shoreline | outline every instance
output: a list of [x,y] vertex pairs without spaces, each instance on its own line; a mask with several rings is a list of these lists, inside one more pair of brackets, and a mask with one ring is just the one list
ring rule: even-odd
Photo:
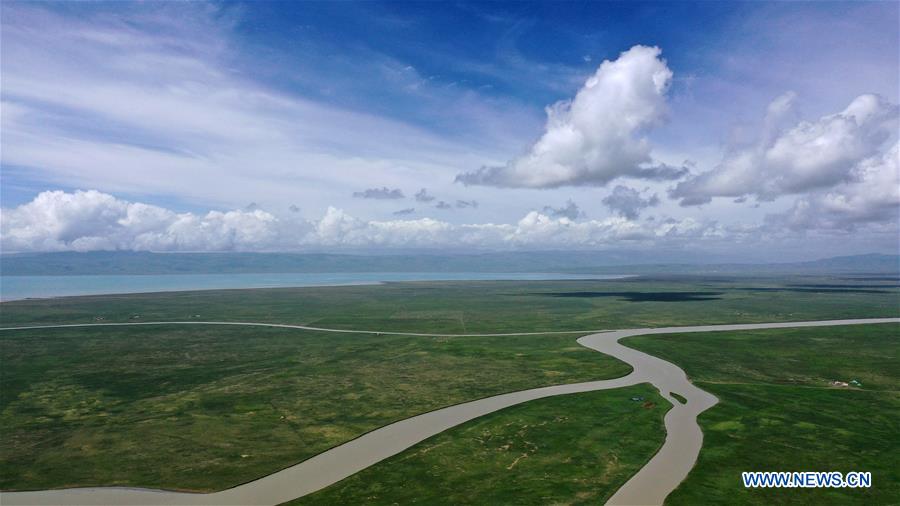
[[[421,272],[302,273],[172,274],[57,275],[39,276],[0,275],[0,303],[28,300],[44,300],[71,297],[100,296],[116,296],[136,294],[169,293],[227,290],[240,290],[382,285],[388,283],[417,282],[536,281],[598,281],[623,279],[639,276],[632,274],[575,274],[544,272],[512,272],[508,273],[480,272],[430,272]],[[40,289],[12,288],[13,292],[24,292],[19,295],[7,296],[2,286],[10,282],[24,285],[28,282],[57,282],[60,286],[42,291],[59,293],[41,293]],[[79,290],[70,288],[73,281],[111,281],[113,286],[93,288],[87,285]],[[158,284],[140,288],[150,280]],[[282,282],[283,278],[295,278],[296,281]],[[165,285],[165,280],[173,283],[168,289]],[[180,281],[187,281],[190,285],[176,284]],[[126,284],[138,288],[125,288]],[[249,281],[241,285],[242,280]]]

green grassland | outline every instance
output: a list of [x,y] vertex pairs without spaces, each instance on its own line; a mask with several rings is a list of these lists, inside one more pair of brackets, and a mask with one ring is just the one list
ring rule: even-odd
[[[0,489],[25,489],[87,485],[127,485],[195,490],[218,490],[273,472],[381,425],[428,410],[489,395],[538,386],[614,377],[626,374],[629,366],[577,345],[575,335],[431,338],[354,334],[331,334],[287,329],[198,326],[158,326],[5,331],[0,334]],[[898,316],[900,292],[895,278],[834,276],[785,278],[659,277],[606,281],[392,283],[387,285],[139,294],[16,301],[0,304],[1,326],[71,323],[164,321],[247,321],[302,324],[334,328],[442,333],[581,330],[678,325]],[[866,390],[885,383],[879,374],[858,371]],[[744,365],[731,361],[750,378],[766,361]],[[739,377],[742,371],[720,371],[723,378]],[[778,366],[790,372],[797,364]]]
[[777,278],[683,277],[644,277],[619,280],[549,281],[424,282],[392,283],[376,286],[355,286],[276,289],[230,290],[75,297],[56,299],[14,301],[0,304],[0,320],[4,326],[32,324],[149,321],[201,320],[250,321],[301,324],[344,329],[452,333],[581,330],[681,325],[898,316],[900,292],[896,278],[884,277],[854,279],[846,276]]
[[271,473],[387,423],[440,407],[500,393],[548,385],[617,377],[631,372],[628,365],[575,344],[573,337],[544,336],[432,338],[323,333],[289,329],[209,326],[156,326],[5,331],[0,334],[0,488],[29,489],[92,485],[122,485],[197,490],[219,490]]
[[[685,481],[668,499],[666,504],[896,504],[900,490],[900,326],[893,324],[631,337],[623,343],[680,365],[698,386],[718,396],[720,403],[699,417],[705,436],[698,463]],[[741,480],[741,471],[872,471],[873,487],[867,489],[744,489]],[[859,380],[861,387],[830,387],[832,380]]]
[[[670,406],[651,386],[645,384],[621,389],[560,396],[529,402],[487,415],[435,436],[399,454],[323,490],[289,503],[293,505],[348,504],[601,504],[652,457],[664,440],[663,416]],[[642,397],[644,401],[634,402],[630,397]]]

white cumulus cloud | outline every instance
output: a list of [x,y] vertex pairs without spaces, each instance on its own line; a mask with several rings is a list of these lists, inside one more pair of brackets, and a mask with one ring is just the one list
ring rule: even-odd
[[822,229],[849,230],[863,226],[870,226],[881,229],[896,230],[900,211],[900,144],[896,144],[883,154],[868,158],[855,166],[850,175],[850,179],[832,188],[803,196],[796,201],[791,209],[786,212],[769,216],[769,222],[782,223],[792,230],[817,230]]
[[507,187],[553,188],[568,185],[603,185],[621,176],[642,177],[654,179],[673,179],[685,174],[682,169],[663,166],[653,161],[649,142],[643,134],[648,129],[661,122],[666,112],[665,95],[673,74],[661,57],[660,48],[637,45],[624,52],[614,61],[604,61],[572,100],[562,101],[547,108],[547,121],[544,133],[526,154],[501,166],[486,166],[476,171],[458,175],[456,180],[467,185],[486,185]]
[[898,131],[898,106],[877,95],[867,94],[858,96],[843,111],[822,117],[814,121],[802,121],[786,129],[782,127],[793,110],[794,94],[790,93],[778,98],[769,106],[762,135],[755,145],[730,150],[715,168],[678,184],[671,193],[672,197],[681,199],[682,205],[696,205],[706,203],[716,196],[739,197],[751,195],[761,200],[770,200],[781,195],[803,193],[851,182],[857,164],[868,158],[878,155],[883,145]]
[[31,251],[151,250],[158,251],[197,251],[264,250],[289,248],[297,244],[290,239],[308,226],[292,222],[296,230],[286,230],[288,223],[263,210],[211,211],[205,214],[177,213],[161,207],[125,201],[104,193],[92,190],[71,192],[53,191],[42,192],[32,201],[13,209],[4,209],[0,218],[0,246],[4,252]]

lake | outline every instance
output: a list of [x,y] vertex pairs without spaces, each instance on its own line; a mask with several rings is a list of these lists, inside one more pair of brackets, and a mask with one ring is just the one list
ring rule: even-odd
[[622,278],[626,275],[605,275],[538,273],[473,273],[469,272],[447,273],[424,272],[418,273],[387,272],[383,273],[342,273],[192,274],[147,275],[85,275],[63,276],[0,276],[0,300],[4,301],[31,298],[44,298],[68,296],[224,289],[293,287],[351,285],[406,281],[459,281],[482,280],[561,280],[588,279],[597,280]]

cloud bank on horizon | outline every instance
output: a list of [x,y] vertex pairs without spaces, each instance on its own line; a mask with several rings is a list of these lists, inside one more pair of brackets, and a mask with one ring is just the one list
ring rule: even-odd
[[[716,16],[704,20],[705,32],[643,33],[643,39],[663,42],[611,48],[590,38],[590,23],[549,13],[539,22],[515,12],[517,4],[470,7],[464,13],[498,51],[481,59],[447,48],[438,34],[438,15],[376,3],[348,4],[347,15],[370,21],[373,37],[343,41],[314,31],[296,36],[299,16],[319,16],[323,27],[335,13],[325,5],[301,13],[265,13],[269,7],[253,4],[232,10],[215,4],[128,4],[87,7],[2,3],[2,136],[0,248],[3,252],[121,250],[196,251],[293,251],[352,248],[568,249],[661,248],[732,251],[760,248],[810,254],[897,251],[900,231],[900,119],[897,46],[883,51],[883,40],[897,40],[897,26],[882,19],[900,9],[896,4],[847,6],[839,12],[826,6],[752,5],[739,15],[716,9]],[[572,47],[548,47],[546,54],[526,43],[526,36],[540,36],[548,22],[568,26],[585,39],[567,40]],[[259,39],[242,28],[263,18],[304,43],[304,51],[281,52],[280,32]],[[398,19],[413,20],[434,48],[418,55],[396,36]],[[621,6],[596,5],[606,16],[628,18]],[[757,35],[741,36],[738,24],[749,33],[767,32],[770,47],[760,48]],[[841,26],[840,45],[827,43],[828,26]],[[866,30],[855,30],[839,20],[849,15],[865,22]],[[623,27],[622,39],[632,39],[643,27]],[[780,20],[793,23],[793,31],[768,29]],[[324,62],[314,56],[326,50],[340,56]],[[842,57],[842,67],[827,66]]]
[[[3,211],[2,230],[3,249],[7,251],[69,251],[120,250],[185,251],[287,251],[313,247],[402,247],[407,248],[452,247],[497,248],[532,247],[539,248],[596,246],[621,241],[637,244],[662,240],[673,242],[725,235],[716,223],[703,224],[688,220],[659,223],[641,223],[618,217],[577,222],[557,212],[557,218],[533,210],[513,224],[478,223],[457,225],[430,218],[407,220],[367,221],[358,219],[337,208],[329,207],[320,219],[307,221],[286,215],[277,216],[261,209],[212,211],[203,214],[179,213],[161,207],[118,199],[111,195],[91,190],[70,193],[58,191],[41,192],[33,201],[13,209]],[[394,214],[404,215],[412,209],[403,209]]]
[[[757,226],[725,226],[714,220],[697,221],[693,219],[635,220],[633,215],[654,204],[655,196],[647,198],[620,186],[606,204],[617,211],[614,217],[576,220],[583,216],[571,200],[565,207],[531,211],[512,224],[479,223],[457,224],[426,217],[416,219],[362,220],[332,206],[318,219],[306,220],[293,213],[276,214],[259,208],[199,213],[177,212],[157,206],[123,200],[97,191],[42,191],[33,201],[15,208],[3,210],[0,225],[1,248],[7,252],[127,250],[202,252],[227,251],[295,251],[328,248],[440,248],[444,250],[531,249],[581,249],[601,247],[686,249],[699,243],[708,251],[726,251],[730,247],[788,247],[820,241],[826,236],[797,236],[797,227],[807,227],[809,218],[833,220],[815,225],[846,231],[847,221],[853,201],[827,193],[815,199],[799,201],[789,212],[769,215],[765,224]],[[897,207],[897,191],[882,187],[883,206],[875,212],[889,212]],[[893,228],[881,220],[872,232],[895,237]],[[414,213],[414,207],[393,212],[397,217]],[[887,157],[896,167],[896,150]]]

